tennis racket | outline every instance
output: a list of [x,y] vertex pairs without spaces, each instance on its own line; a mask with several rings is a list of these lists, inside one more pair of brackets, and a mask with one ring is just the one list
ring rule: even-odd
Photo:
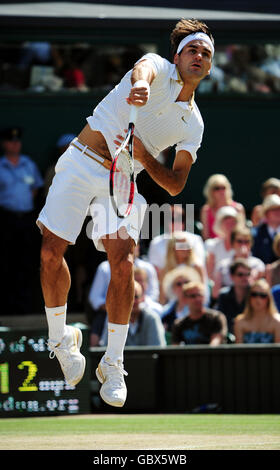
[[131,105],[129,120],[128,130],[124,140],[115,153],[110,170],[110,176],[109,180],[110,186],[110,193],[112,205],[116,213],[119,218],[125,218],[130,214],[134,198],[135,186],[134,168],[133,147],[133,143],[134,131],[138,110],[136,106]]

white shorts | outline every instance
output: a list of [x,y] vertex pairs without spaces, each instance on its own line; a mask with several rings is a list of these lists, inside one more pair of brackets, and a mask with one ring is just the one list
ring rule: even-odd
[[109,170],[93,160],[71,145],[59,159],[55,168],[55,175],[47,196],[45,204],[38,217],[37,224],[42,232],[42,225],[46,227],[53,233],[67,241],[74,245],[88,213],[92,216],[92,220],[87,227],[87,234],[94,242],[97,249],[105,252],[101,238],[107,235],[114,234],[124,226],[128,235],[137,243],[143,222],[147,204],[145,199],[136,190],[132,209],[130,215],[124,219],[118,218],[112,206],[109,193]]

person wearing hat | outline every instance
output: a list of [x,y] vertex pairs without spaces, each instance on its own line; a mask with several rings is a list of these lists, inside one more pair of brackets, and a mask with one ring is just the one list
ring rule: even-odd
[[259,258],[266,264],[276,261],[277,257],[273,249],[273,240],[277,233],[280,233],[280,198],[277,194],[273,194],[266,197],[263,202],[262,207],[262,215],[265,221],[258,226],[252,228],[252,232],[254,240],[252,251],[253,256]]
[[[272,194],[276,194],[280,197],[280,179],[278,178],[272,177],[268,179],[262,184],[261,193],[262,200],[264,200],[267,196]],[[254,226],[256,226],[263,222],[264,222],[263,217],[262,204],[258,204],[252,209],[251,220]]]
[[215,221],[213,228],[218,237],[205,240],[205,247],[207,255],[206,265],[207,267],[208,277],[213,280],[216,268],[221,261],[225,259],[233,257],[233,250],[231,244],[231,234],[239,222],[239,215],[236,209],[231,206],[223,206],[217,211]]
[[165,329],[167,342],[170,344],[172,327],[175,319],[184,317],[188,312],[185,299],[182,293],[182,289],[184,285],[192,281],[201,282],[201,277],[197,270],[190,266],[179,266],[166,273],[163,279],[163,289],[167,302],[164,306],[161,318]]
[[[0,219],[2,228],[0,237],[1,243],[2,288],[5,295],[2,299],[2,310],[7,314],[31,313],[33,306],[32,297],[32,283],[39,267],[39,241],[37,233],[34,229],[35,219],[35,197],[39,188],[43,187],[43,181],[39,170],[35,162],[28,156],[21,153],[22,145],[22,131],[18,126],[2,130],[1,139],[3,154],[0,158]],[[38,253],[36,249],[36,240],[38,247]]]

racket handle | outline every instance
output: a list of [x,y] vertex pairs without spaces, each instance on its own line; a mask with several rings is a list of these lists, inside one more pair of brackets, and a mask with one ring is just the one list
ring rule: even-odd
[[130,105],[131,109],[130,108],[129,123],[131,123],[135,124],[137,118],[138,112],[138,107],[133,105]]

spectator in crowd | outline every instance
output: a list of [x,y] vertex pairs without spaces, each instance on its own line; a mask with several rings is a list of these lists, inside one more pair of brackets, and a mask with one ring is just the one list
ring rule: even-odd
[[186,304],[186,300],[183,295],[182,288],[184,284],[193,281],[201,282],[198,272],[191,267],[183,266],[174,269],[166,274],[163,280],[163,288],[165,295],[168,300],[164,307],[162,315],[162,322],[165,328],[167,340],[169,342],[173,324],[175,319],[184,317],[188,312],[188,308]]
[[243,226],[238,226],[232,231],[231,238],[231,244],[234,252],[230,258],[227,258],[219,262],[214,273],[214,285],[212,291],[212,297],[217,298],[220,289],[225,286],[232,286],[232,278],[230,274],[230,266],[233,261],[239,258],[243,258],[247,260],[251,270],[251,279],[252,281],[265,276],[265,265],[262,260],[251,255],[251,251],[253,240],[250,228]]
[[233,260],[230,266],[230,274],[232,282],[232,286],[224,287],[220,290],[215,307],[215,308],[225,314],[229,333],[233,334],[233,321],[236,316],[244,311],[245,307],[245,303],[247,298],[251,279],[251,269],[248,260],[242,258]]
[[65,151],[68,147],[71,142],[76,136],[76,135],[69,133],[65,134],[62,134],[58,139],[56,145],[56,153],[54,161],[53,161],[47,169],[46,173],[45,174],[45,182],[44,187],[45,197],[46,197],[50,186],[52,182],[53,178],[55,174],[55,168],[57,160]]
[[7,315],[11,314],[32,313],[34,296],[32,290],[38,276],[39,266],[40,238],[38,238],[35,224],[36,216],[36,198],[38,191],[44,184],[39,170],[36,164],[29,156],[22,154],[22,132],[19,127],[5,129],[2,133],[2,141],[3,155],[0,159],[0,219],[2,228],[0,238],[2,273],[2,288],[4,295],[2,299],[2,311]]
[[[141,285],[135,281],[135,288],[134,303],[132,309],[129,325],[128,335],[125,346],[166,346],[166,344],[164,328],[161,322],[159,315],[149,308],[144,302],[144,294]],[[101,347],[107,345],[108,338],[107,327],[105,327],[103,331],[102,338],[100,342]]]
[[230,182],[224,174],[212,174],[207,181],[203,191],[206,200],[205,204],[201,207],[200,219],[203,225],[202,234],[204,240],[217,237],[220,235],[214,230],[214,225],[217,211],[224,206],[233,206],[240,215],[240,221],[245,220],[245,210],[242,204],[233,200],[233,191]]
[[270,264],[266,264],[266,272],[265,276],[271,288],[272,287],[280,283],[280,233],[277,233],[277,234],[274,238],[272,246],[274,252],[277,258],[277,260]]
[[155,267],[158,273],[164,268],[166,257],[168,241],[171,237],[172,233],[176,231],[186,231],[188,236],[189,241],[192,245],[192,247],[197,257],[203,265],[205,262],[205,252],[203,242],[201,236],[190,232],[186,230],[186,214],[184,209],[181,204],[176,204],[168,207],[170,207],[169,227],[167,227],[167,231],[160,235],[155,236],[151,241],[149,246],[148,253],[148,259]]
[[[93,281],[89,290],[88,301],[88,307],[90,310],[89,319],[92,325],[91,330],[92,331],[91,338],[91,345],[94,346],[98,344],[106,316],[106,300],[107,292],[111,277],[110,266],[108,260],[101,262],[97,268]],[[147,289],[145,294],[149,297],[151,301],[157,302],[159,297],[159,284],[155,268],[147,261],[140,258],[139,243],[135,249],[134,266],[145,270],[147,274]]]
[[202,262],[197,257],[193,249],[191,241],[189,239],[189,233],[184,231],[175,231],[171,236],[167,244],[167,250],[165,264],[162,270],[158,270],[159,282],[160,280],[161,294],[160,299],[163,303],[164,299],[164,294],[162,291],[162,281],[165,275],[170,271],[175,268],[179,266],[190,266],[194,268],[198,273],[200,277],[201,281],[207,283],[207,276],[206,269]]
[[265,279],[259,279],[252,284],[250,290],[248,299],[243,313],[237,316],[234,322],[234,332],[236,339],[236,343],[276,343],[280,342],[280,316],[277,310],[269,285]]
[[[273,177],[272,177],[268,179],[262,184],[261,192],[262,202],[269,195],[274,194],[278,194],[276,195],[280,196],[280,179]],[[253,209],[251,215],[251,219],[253,226],[256,226],[266,221],[263,218],[263,208],[262,204],[257,204]]]
[[208,276],[212,281],[214,278],[214,273],[217,267],[222,260],[227,259],[232,257],[234,253],[231,243],[231,234],[237,225],[238,221],[238,213],[234,207],[230,206],[225,206],[220,208],[217,212],[215,221],[214,226],[215,233],[217,233],[218,237],[206,240],[205,243],[205,247],[207,254],[207,259],[206,263]]
[[180,319],[175,320],[172,330],[172,345],[188,344],[208,344],[212,346],[216,346],[226,342],[227,332],[227,323],[224,314],[215,310],[204,307],[205,289],[204,284],[197,282],[191,282],[183,286],[183,295],[185,296],[189,311],[188,315]]
[[277,259],[276,255],[273,250],[273,241],[276,234],[280,232],[280,197],[276,194],[267,196],[264,200],[263,205],[263,215],[265,218],[265,222],[256,227],[253,227],[252,231],[254,239],[254,242],[252,250],[252,254],[258,258],[259,258],[266,264],[272,263]]

